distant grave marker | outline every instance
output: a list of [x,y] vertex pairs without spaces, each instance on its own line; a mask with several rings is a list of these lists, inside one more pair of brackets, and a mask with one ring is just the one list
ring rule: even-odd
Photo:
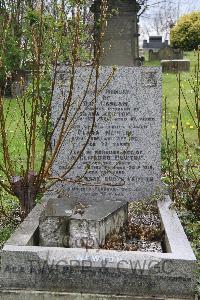
[[153,61],[160,60],[158,61],[165,60],[182,60],[183,58],[183,51],[180,49],[174,49],[168,46],[164,47],[163,47],[159,50],[155,52],[153,50],[149,50],[149,61]]

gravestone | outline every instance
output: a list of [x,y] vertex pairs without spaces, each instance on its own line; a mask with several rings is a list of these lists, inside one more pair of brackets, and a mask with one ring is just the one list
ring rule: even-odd
[[155,61],[159,60],[159,52],[158,51],[154,52],[151,48],[151,50],[149,50],[149,61]]
[[[42,204],[38,204],[12,236],[3,248],[2,255],[0,276],[2,292],[0,296],[4,300],[15,297],[20,299],[31,296],[31,292],[25,294],[20,290],[41,291],[40,295],[36,292],[37,299],[61,297],[72,299],[135,299],[135,295],[141,299],[157,299],[169,297],[173,299],[193,299],[195,287],[195,257],[177,215],[173,209],[168,195],[162,195],[158,204],[158,208],[164,232],[164,246],[167,253],[104,250],[83,248],[44,247],[39,245],[39,222],[46,222],[47,228],[46,233],[52,235],[53,242],[60,244],[60,236],[68,229],[62,221],[78,221],[79,234],[87,234],[95,228],[104,226],[103,230],[111,230],[113,222],[117,229],[114,215],[121,204],[127,205],[127,201],[151,196],[160,182],[161,97],[162,93],[161,68],[118,67],[115,71],[111,81],[107,80],[113,72],[113,68],[104,66],[100,68],[98,84],[96,126],[88,146],[75,167],[68,176],[69,180],[73,178],[81,180],[82,174],[86,185],[66,185],[66,192],[69,196],[63,200],[51,192],[43,198]],[[54,175],[58,175],[69,167],[74,159],[73,155],[86,140],[88,128],[91,123],[92,102],[94,97],[94,73],[88,86],[87,96],[84,98],[88,78],[92,71],[90,67],[82,68],[78,67],[75,74],[75,89],[73,94],[74,106],[70,112],[70,116],[83,98],[83,107],[70,133],[69,139],[65,141],[53,169]],[[52,116],[54,125],[68,95],[70,73],[69,67],[61,66],[57,77],[52,109]],[[72,215],[76,209],[73,203],[84,200],[85,208],[78,217],[71,220]],[[57,130],[51,143],[54,148],[58,135]],[[54,226],[48,229],[48,216],[50,222],[54,221]],[[59,225],[59,235],[54,235],[58,221]],[[127,212],[125,208],[121,221],[126,218]],[[54,293],[61,291],[67,293],[60,295]],[[102,233],[95,231],[93,235]],[[94,214],[98,215],[94,221]],[[103,216],[101,211],[104,207]]]
[[[95,98],[95,73],[93,67],[77,67],[74,77],[74,88],[69,116],[72,117],[78,106],[82,103],[73,125],[58,154],[52,169],[54,177],[60,176],[70,169],[62,183],[57,184],[57,189],[65,192],[62,205],[68,212],[70,202],[76,207],[79,201],[84,206],[83,215],[75,216],[73,211],[68,224],[68,243],[70,247],[81,245],[83,240],[92,240],[96,248],[104,242],[106,234],[114,230],[118,232],[128,218],[127,202],[149,198],[160,187],[161,169],[161,103],[162,91],[161,68],[145,68],[133,67],[136,61],[138,35],[133,34],[137,29],[137,12],[139,8],[135,1],[110,1],[108,3],[108,23],[103,42],[104,51],[99,71],[96,102],[96,121],[93,133],[87,146],[77,163],[73,166],[73,161],[86,142],[93,119],[93,102]],[[54,148],[59,137],[59,130],[62,126],[59,117],[66,102],[70,87],[70,79],[72,75],[69,67],[61,66],[58,70],[52,106],[52,120],[54,125],[58,122],[59,127],[55,130],[52,142],[52,148]],[[56,216],[52,215],[40,221],[40,233],[45,232],[47,224],[52,224],[52,232],[56,222],[59,228],[60,222],[55,221]],[[98,28],[99,12],[100,1],[95,1],[92,9],[95,14],[95,28]],[[43,239],[43,245],[53,245],[49,239]],[[114,9],[118,10],[117,14],[109,15]],[[108,47],[108,39],[112,47]],[[101,211],[101,217],[96,211]],[[118,65],[115,69],[112,64]],[[48,222],[50,217],[53,222]],[[95,37],[98,38],[98,30]],[[58,239],[63,241],[62,237]]]
[[[139,3],[135,0],[108,0],[107,21],[107,26],[104,33],[103,40],[103,49],[104,49],[101,61],[101,65],[117,65],[128,66],[139,65],[139,40],[138,42],[139,35],[138,18],[137,14],[140,8]],[[99,29],[98,22],[100,15],[100,10],[101,0],[95,0],[93,6],[92,4],[91,10],[94,14],[95,23],[94,27],[95,35],[95,40],[98,41],[99,37]]]
[[[65,197],[62,204],[55,204],[65,207],[64,211],[68,211],[72,200],[74,208],[80,202],[83,207],[83,214],[76,216],[73,212],[64,235],[59,240],[65,240],[68,233],[69,247],[78,247],[90,240],[96,249],[105,241],[106,235],[114,230],[118,232],[128,218],[127,202],[149,198],[160,188],[161,168],[161,103],[162,91],[161,68],[119,67],[115,69],[113,77],[113,67],[102,66],[99,71],[97,96],[96,101],[96,125],[87,147],[76,164],[71,168],[75,158],[83,147],[88,137],[88,132],[93,119],[92,106],[95,96],[94,90],[95,82],[95,75],[92,67],[78,67],[75,73],[71,112],[71,118],[80,102],[82,104],[75,122],[72,127],[60,150],[52,169],[54,177],[60,176],[70,169],[63,183],[56,184],[58,190],[65,190]],[[69,93],[71,73],[69,68],[61,66],[57,75],[56,87],[52,104],[52,119],[54,126],[59,121],[59,117],[66,102],[66,98]],[[60,223],[55,220],[56,215],[50,215],[40,223],[40,232],[45,232],[48,224],[50,231],[55,232],[55,223],[59,231]],[[53,150],[58,138],[60,125],[53,135]],[[41,244],[54,246],[49,237]],[[102,212],[99,218],[99,211]]]
[[183,51],[180,49],[174,49],[170,47],[162,47],[164,48],[160,49],[159,54],[159,59],[162,60],[176,60],[183,59]]
[[[95,73],[93,67],[77,67],[75,71],[73,96],[71,100],[73,104],[70,109],[71,118],[81,102],[82,103],[73,125],[58,154],[52,169],[54,177],[60,176],[70,169],[62,183],[57,184],[57,190],[65,190],[65,197],[61,205],[67,212],[72,201],[75,208],[79,201],[84,208],[84,215],[75,216],[73,211],[68,224],[68,238],[70,247],[81,245],[81,235],[83,239],[95,240],[94,244],[96,248],[105,240],[105,235],[113,230],[119,231],[120,227],[126,222],[128,217],[127,202],[149,198],[160,187],[161,154],[160,148],[161,134],[161,101],[162,93],[161,70],[157,68],[126,67],[126,65],[134,66],[135,62],[135,52],[133,48],[133,25],[136,26],[137,22],[132,21],[138,9],[136,1],[125,1],[109,1],[108,11],[118,7],[119,13],[108,18],[108,26],[105,34],[104,45],[112,32],[114,44],[111,52],[105,45],[105,51],[102,60],[102,65],[99,70],[96,104],[96,124],[89,142],[84,152],[74,166],[73,161],[86,142],[93,118],[92,109],[95,96]],[[71,76],[70,67],[61,66],[58,70],[52,106],[52,119],[54,126],[58,121],[59,127],[55,130],[52,142],[53,150],[57,142],[62,121],[58,120],[69,93]],[[54,219],[59,216],[51,215],[41,221],[40,226],[40,233],[45,232],[47,224],[51,224],[52,231],[56,224],[61,224]],[[96,22],[98,23],[99,1],[95,1],[93,8]],[[52,245],[51,240],[42,238],[44,245]],[[119,65],[118,67],[104,66],[111,64]],[[63,240],[59,232],[59,239],[64,246]],[[96,212],[101,210],[101,216]],[[122,44],[127,46],[123,48]]]
[[158,61],[165,60],[182,60],[183,58],[183,51],[180,49],[174,49],[168,46],[162,48],[158,51],[149,50],[149,61],[153,61],[160,60]]
[[29,71],[21,70],[17,70],[19,71],[15,71],[7,80],[5,90],[5,96],[8,97],[16,98],[17,97],[22,97],[24,94],[27,88],[30,81],[30,73]]
[[162,48],[168,46],[168,40],[164,40],[166,41],[162,42],[162,36],[150,36],[149,39],[149,43],[147,40],[143,40],[143,48],[144,50],[148,50],[148,49],[153,51],[157,51]]
[[[162,87],[161,68],[131,67],[118,67],[115,72],[110,82],[106,87],[97,97],[97,110],[95,130],[87,147],[80,159],[66,177],[78,180],[84,176],[83,180],[78,184],[63,183],[60,187],[66,190],[67,194],[79,200],[101,201],[105,199],[128,202],[150,197],[160,185],[161,171],[161,109]],[[62,174],[68,169],[73,159],[73,149],[81,149],[87,138],[87,128],[92,124],[91,110],[84,110],[91,106],[91,102],[94,97],[94,84],[95,78],[93,74],[80,114],[67,139],[61,148],[53,168],[53,172],[55,176]],[[53,124],[56,123],[66,99],[63,95],[68,95],[70,72],[67,72],[66,67],[61,67],[58,73],[52,111]],[[87,88],[88,80],[92,70],[90,67],[80,67],[76,69],[75,80],[75,87],[72,100],[75,109]],[[100,90],[112,73],[112,67],[100,67],[98,83],[98,90]],[[54,133],[53,142],[53,147],[58,139],[59,130]]]

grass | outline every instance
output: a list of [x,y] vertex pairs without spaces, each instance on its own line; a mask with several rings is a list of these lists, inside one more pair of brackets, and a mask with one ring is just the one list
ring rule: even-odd
[[[23,104],[22,99],[4,99],[4,112],[6,133],[9,144],[8,146],[14,174],[18,175],[21,170],[25,169],[27,162],[27,156],[25,139],[24,128],[24,123],[22,115],[23,108]],[[14,229],[19,222],[19,202],[17,198],[9,194],[0,188],[0,248],[6,240],[7,240]],[[38,135],[36,141],[36,163],[35,165],[36,171],[39,169],[42,155],[43,146],[43,142],[41,136],[41,132],[39,127],[37,131]],[[31,109],[30,101],[27,98],[26,103],[26,110],[27,114],[26,123],[30,119]],[[2,144],[0,139],[0,161],[3,161],[3,157]],[[4,179],[4,175],[0,171],[0,180]],[[27,123],[29,127],[31,125]]]
[[10,195],[6,192],[4,190],[0,190],[0,245],[0,249],[8,238],[9,238],[13,231],[19,223],[19,219],[17,215],[18,208],[19,206],[19,202],[17,198]]
[[[194,93],[191,87],[189,82],[191,74],[194,71],[196,59],[196,55],[192,52],[185,56],[190,59],[191,63],[191,72],[186,73],[182,73],[180,77],[181,81],[181,85],[184,92],[185,100],[182,95],[181,102],[181,110],[183,125],[185,130],[186,138],[190,137],[190,140],[193,144],[195,149],[195,143],[197,143],[197,131],[194,123],[187,107],[187,103],[191,111],[193,111],[194,105]],[[167,125],[169,131],[171,128],[174,133],[176,122],[178,107],[178,76],[175,74],[169,74],[165,73],[163,76],[163,98],[167,100],[167,113],[166,111],[167,119]],[[164,107],[164,102],[163,105]]]
[[[200,147],[198,139],[198,131],[190,112],[195,112],[194,92],[191,87],[190,83],[194,72],[197,61],[197,53],[191,52],[186,53],[184,58],[189,59],[191,63],[191,67],[190,72],[181,73],[180,78],[183,92],[180,99],[180,110],[183,126],[185,138],[189,146],[189,153],[187,156],[184,147],[184,141],[179,134],[177,152],[180,160],[180,164],[184,165],[186,161],[190,160],[193,165],[196,165],[195,172],[197,179],[200,177],[199,171],[200,153]],[[166,128],[172,149],[175,150],[175,144],[176,126],[179,101],[179,79],[177,75],[165,73],[163,76],[163,109],[162,148],[162,167],[164,175],[164,179],[169,179],[167,171],[166,144]],[[184,191],[177,187],[180,191],[179,193],[182,206],[180,207],[178,212],[183,225],[198,260],[199,268],[200,266],[200,220],[192,212],[187,210],[184,205],[183,195]],[[160,66],[160,62],[150,62],[146,61],[145,66]],[[197,275],[199,284],[197,288],[200,295],[200,272],[197,270]],[[193,181],[191,172],[187,180]],[[166,112],[165,109],[165,104],[166,106]]]
[[[26,153],[24,129],[24,123],[22,115],[23,108],[22,99],[5,99],[4,108],[5,117],[7,133],[7,137],[9,141],[9,148],[10,156],[12,159],[12,166],[16,175],[18,172],[27,161],[26,160],[27,157]],[[41,153],[43,146],[42,139],[37,138],[36,149],[37,157],[36,164],[36,168],[39,167],[40,157],[41,159],[42,153]],[[26,104],[26,110],[30,116],[31,110],[30,102],[27,99]],[[3,154],[0,150],[0,161],[3,160]]]
[[[163,129],[162,136],[165,137],[165,129],[164,122],[166,116],[167,118],[167,127],[168,131],[173,135],[175,131],[176,127],[176,123],[178,107],[178,78],[177,74],[164,73],[163,76]],[[190,76],[194,70],[196,61],[198,56],[193,52],[185,52],[185,58],[190,60],[191,66],[190,72],[185,72],[181,73],[181,84],[184,91],[185,98],[191,110],[193,110],[194,106],[194,93],[189,83]],[[182,96],[181,107],[182,119],[186,135],[186,139],[189,138],[194,151],[196,148],[197,142],[197,130],[195,130],[195,126],[191,116],[187,108],[187,104]],[[146,61],[145,66],[160,66],[160,61],[154,61],[150,62]],[[165,104],[165,100],[166,99],[167,108],[166,115],[164,110]],[[193,152],[196,156],[196,151]]]

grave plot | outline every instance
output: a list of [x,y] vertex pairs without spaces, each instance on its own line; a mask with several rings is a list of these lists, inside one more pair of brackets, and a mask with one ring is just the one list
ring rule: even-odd
[[19,227],[13,235],[7,242],[3,249],[1,256],[1,287],[4,291],[9,290],[26,290],[50,292],[51,297],[56,292],[63,292],[72,293],[73,297],[76,297],[77,293],[83,293],[83,297],[90,293],[94,300],[100,293],[104,299],[117,295],[146,297],[150,298],[166,296],[176,299],[193,299],[195,291],[195,272],[194,274],[196,260],[176,213],[173,209],[170,209],[171,202],[169,196],[163,194],[163,199],[157,203],[164,237],[165,254],[151,251],[135,251],[113,250],[81,248],[47,247],[39,246],[39,219],[44,210],[44,206],[52,197],[55,201],[57,196],[52,193],[43,199],[44,203],[36,206],[24,222]]
[[[135,1],[117,1],[109,0],[108,10],[118,9],[120,13],[110,17],[104,43],[106,51],[96,80],[92,67],[76,67],[74,88],[69,98],[69,91],[71,75],[69,67],[61,66],[58,73],[52,106],[52,124],[60,124],[60,111],[67,108],[69,104],[68,116],[71,116],[71,122],[64,125],[64,131],[67,135],[54,164],[52,172],[54,177],[65,174],[65,181],[57,185],[55,191],[51,191],[43,197],[42,203],[37,205],[4,246],[1,256],[1,289],[10,290],[40,291],[43,298],[49,293],[49,299],[57,293],[67,293],[69,299],[126,299],[156,299],[160,298],[193,299],[195,292],[195,271],[196,259],[176,213],[171,207],[170,196],[161,189],[161,133],[162,73],[161,68],[132,67],[137,63],[137,48],[138,36],[137,13],[139,8]],[[96,0],[94,9],[96,26],[98,30],[98,13],[100,1]],[[58,125],[52,140],[52,148],[56,147],[59,134]],[[148,207],[156,194],[158,194],[153,211],[148,212]],[[155,243],[158,238],[160,252],[155,250],[155,244],[147,247],[148,239]],[[142,212],[137,210],[146,198],[147,207],[143,207]],[[110,39],[113,35],[114,41],[112,51],[109,51]],[[90,140],[85,149],[89,131]],[[86,150],[79,156],[79,149]],[[110,63],[119,67],[108,67]],[[74,114],[78,106],[78,114]],[[137,200],[138,206],[132,202]],[[123,53],[128,54],[124,59]],[[79,160],[75,163],[78,154]]]
[[[170,197],[160,188],[160,150],[161,112],[161,70],[156,68],[119,67],[105,91],[98,94],[97,102],[99,114],[99,121],[94,131],[93,141],[69,176],[84,179],[84,184],[59,185],[43,198],[43,202],[34,208],[28,217],[19,227],[4,247],[2,253],[1,273],[3,289],[15,289],[57,292],[91,294],[94,299],[100,293],[104,299],[114,295],[149,297],[167,297],[193,299],[195,291],[195,268],[196,260],[176,213],[171,207]],[[73,143],[63,144],[53,170],[55,174],[65,170],[65,164],[73,162],[73,151],[84,143],[85,136],[83,132],[91,118],[90,114],[83,114],[82,118],[77,121],[76,131],[70,133]],[[58,78],[53,107],[53,123],[57,120],[60,110],[63,106],[63,95],[67,88],[69,73],[62,68]],[[77,89],[74,94],[75,100],[80,101],[78,94],[84,92],[85,76],[90,72],[80,68],[77,72]],[[156,200],[153,213],[147,208],[139,209],[145,199],[150,206],[150,199],[154,198],[155,192],[159,195]],[[101,74],[104,79],[112,72],[112,67],[101,67]],[[112,239],[127,234],[121,245],[113,245]],[[92,96],[92,91],[85,103],[86,107]],[[147,237],[154,243],[147,247],[148,241]],[[55,132],[53,146],[57,137],[57,132]],[[91,166],[85,171],[89,162]],[[121,139],[128,138],[126,142]]]

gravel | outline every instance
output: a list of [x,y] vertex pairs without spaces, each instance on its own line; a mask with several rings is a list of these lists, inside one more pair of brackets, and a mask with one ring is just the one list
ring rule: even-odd
[[134,202],[129,204],[129,209],[128,224],[125,224],[121,229],[119,233],[114,232],[107,236],[105,245],[102,246],[102,248],[110,250],[138,251],[147,252],[156,252],[163,253],[162,242],[164,234],[161,228],[161,223],[158,212],[157,206],[157,202],[149,200],[147,201]]

